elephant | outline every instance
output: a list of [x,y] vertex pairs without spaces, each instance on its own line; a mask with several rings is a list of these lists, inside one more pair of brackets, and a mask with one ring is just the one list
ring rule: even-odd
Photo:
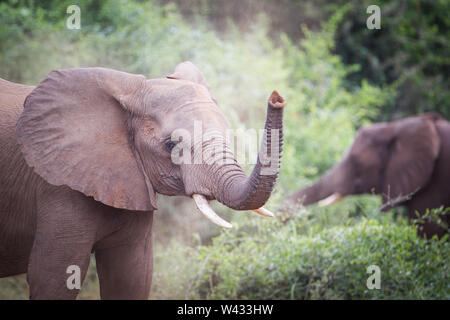
[[[300,203],[306,206],[317,202],[322,206],[335,203],[347,195],[370,194],[382,194],[382,212],[400,205],[406,206],[410,220],[416,219],[418,213],[422,218],[428,208],[450,207],[450,189],[448,185],[450,178],[450,123],[437,113],[426,113],[422,115],[409,117],[390,122],[378,123],[360,128],[357,133],[352,145],[340,161],[336,164],[315,183],[293,194],[288,201],[289,205]],[[417,223],[419,236],[429,238],[434,235],[442,236],[448,232],[449,213],[442,215],[442,220],[440,224],[427,218],[422,224]]]
[[[73,277],[78,269],[82,282],[86,274],[91,254],[95,255],[101,299],[148,299],[153,269],[152,228],[153,212],[157,209],[156,194],[192,197],[200,210],[208,219],[224,227],[232,226],[216,214],[209,205],[209,201],[216,200],[234,210],[253,210],[268,217],[274,215],[262,207],[269,198],[277,178],[281,159],[283,111],[286,101],[275,91],[269,96],[264,136],[253,172],[247,176],[231,152],[224,152],[222,161],[173,163],[171,154],[180,145],[188,145],[187,141],[173,139],[172,133],[179,128],[192,133],[194,122],[200,122],[204,130],[212,129],[220,138],[229,126],[201,71],[192,62],[187,61],[177,65],[174,72],[166,77],[149,79],[144,76],[105,68],[73,68],[53,71],[36,87],[19,84],[0,79],[0,277],[26,273],[31,299],[75,299],[80,291]],[[224,139],[194,140],[194,145],[200,143],[204,153],[226,143]],[[281,132],[275,142],[271,135],[273,129]],[[264,171],[269,165],[276,170]]]

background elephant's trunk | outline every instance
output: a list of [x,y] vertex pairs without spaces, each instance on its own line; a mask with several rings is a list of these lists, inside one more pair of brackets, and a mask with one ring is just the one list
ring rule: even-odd
[[319,181],[311,186],[305,188],[296,193],[289,198],[289,201],[295,203],[301,203],[305,206],[315,203],[330,196],[333,192],[329,185],[328,187],[324,179],[320,179]]
[[305,206],[312,204],[329,197],[338,192],[337,188],[336,188],[338,176],[341,170],[342,162],[336,165],[323,176],[314,184],[310,186],[305,188],[294,194],[289,198],[289,203],[300,203]]
[[249,178],[247,177],[240,167],[232,166],[227,166],[218,172],[220,176],[218,180],[219,184],[216,199],[230,208],[238,210],[250,210],[262,207],[268,199],[273,189],[278,175],[282,150],[283,141],[282,124],[285,101],[275,90],[269,98],[267,115],[265,127],[265,136],[261,145],[256,164]]

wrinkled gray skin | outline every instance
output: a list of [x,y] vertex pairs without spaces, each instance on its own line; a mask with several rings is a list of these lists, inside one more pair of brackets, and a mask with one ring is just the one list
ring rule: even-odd
[[[423,215],[427,208],[450,207],[450,189],[448,185],[450,178],[450,123],[437,114],[430,113],[422,116],[411,117],[388,123],[380,123],[361,128],[358,132],[354,142],[349,151],[344,155],[343,159],[332,168],[313,185],[301,190],[290,197],[290,202],[300,202],[304,205],[310,205],[337,193],[343,196],[361,194],[381,194],[383,198],[383,209],[387,210],[398,205],[403,205],[407,207],[410,219],[417,218],[416,211]],[[433,222],[427,222],[419,226],[419,235],[429,237],[435,235],[441,236],[449,231]],[[443,219],[448,225],[449,219],[448,214]]]
[[[68,266],[75,265],[80,266],[83,280],[87,270],[91,252],[95,253],[102,299],[147,299],[150,290],[152,271],[152,216],[156,206],[155,193],[191,196],[195,193],[221,202],[231,208],[240,210],[257,209],[266,202],[273,188],[278,172],[268,175],[260,175],[262,166],[259,160],[248,179],[231,154],[227,154],[230,164],[174,165],[170,155],[174,144],[169,141],[173,130],[183,128],[192,133],[194,120],[203,121],[203,131],[212,128],[223,134],[227,128],[227,122],[211,94],[203,75],[192,63],[186,62],[177,66],[174,73],[166,78],[149,80],[142,76],[101,68],[88,68],[53,71],[35,88],[0,80],[0,277],[26,273],[32,299],[75,299],[79,290],[69,290],[66,285]],[[275,91],[269,99],[266,128],[281,129],[284,101]],[[214,142],[204,142],[205,151],[214,147]],[[272,159],[278,167],[280,158]],[[268,141],[261,146],[271,147]]]

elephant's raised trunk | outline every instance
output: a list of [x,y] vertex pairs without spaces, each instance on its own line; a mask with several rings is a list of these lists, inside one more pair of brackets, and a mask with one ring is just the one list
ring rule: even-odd
[[275,184],[279,171],[283,142],[282,124],[285,101],[275,90],[269,98],[267,115],[264,134],[265,134],[258,156],[257,162],[249,178],[244,174],[242,170],[230,170],[226,173],[221,173],[220,184],[220,189],[217,194],[216,199],[225,205],[233,209],[240,210],[251,210],[258,209],[264,205],[270,196]]
[[[208,169],[214,171],[213,178],[209,182],[212,193],[215,199],[227,206],[236,210],[252,210],[261,215],[269,217],[275,216],[270,212],[262,207],[266,202],[270,196],[275,184],[279,171],[283,142],[282,124],[285,101],[275,90],[271,95],[268,102],[268,109],[264,133],[264,137],[258,155],[257,162],[249,178],[232,156],[227,159],[232,162],[220,167],[213,166]],[[200,194],[193,194],[192,196],[197,206],[204,216],[214,223],[222,227],[231,228],[231,224],[222,219],[210,208],[206,197]]]

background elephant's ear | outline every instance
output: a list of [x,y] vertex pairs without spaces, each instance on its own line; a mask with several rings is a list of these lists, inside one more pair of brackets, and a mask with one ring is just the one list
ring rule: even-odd
[[156,208],[152,186],[145,183],[145,179],[128,141],[127,118],[131,109],[139,103],[145,77],[102,68],[83,68],[55,71],[51,72],[44,81],[33,90],[24,103],[24,110],[20,117],[16,126],[16,135],[27,163],[48,182],[55,185],[66,185],[113,207],[134,210],[151,210]]
[[191,81],[202,85],[206,87],[214,102],[217,103],[217,101],[213,95],[204,75],[193,63],[189,61],[185,61],[177,65],[173,73],[167,76],[167,78],[172,79],[178,79]]
[[440,150],[440,138],[438,134],[433,120],[426,117],[415,117],[405,120],[399,121],[395,126],[393,138],[391,142],[389,159],[386,165],[385,177],[383,187],[383,201],[386,205],[386,210],[396,205],[396,203],[388,204],[394,201],[404,202],[400,199],[416,192],[428,182],[433,172],[435,163]]

